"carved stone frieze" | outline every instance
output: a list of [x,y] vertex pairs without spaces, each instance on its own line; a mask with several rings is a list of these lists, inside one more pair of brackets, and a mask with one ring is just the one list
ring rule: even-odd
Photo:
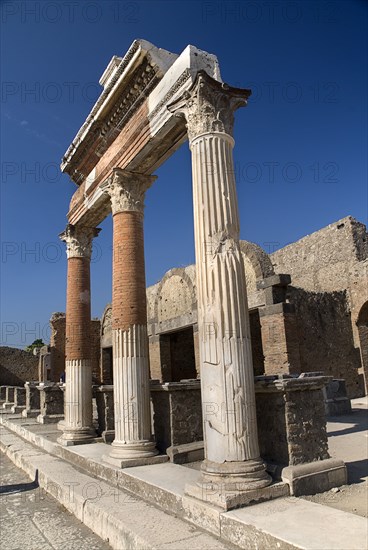
[[247,104],[247,99],[251,94],[250,90],[245,89],[233,88],[212,78],[205,71],[199,71],[196,79],[191,89],[185,92],[179,100],[175,101],[168,106],[168,110],[178,116],[185,116],[187,124],[188,136],[190,142],[199,135],[216,132],[224,133],[232,135],[234,118],[233,114],[236,109]]
[[143,213],[144,207],[144,198],[147,190],[158,177],[155,176],[140,174],[116,168],[110,178],[100,185],[101,190],[109,195],[111,200],[112,214],[127,211],[137,211]]
[[92,241],[94,237],[98,236],[101,228],[83,227],[75,226],[71,224],[68,224],[64,232],[59,235],[59,238],[66,243],[67,258],[78,257],[84,257],[90,259],[92,251]]

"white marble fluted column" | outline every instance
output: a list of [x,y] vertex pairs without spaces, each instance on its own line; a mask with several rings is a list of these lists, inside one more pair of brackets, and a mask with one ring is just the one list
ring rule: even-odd
[[146,293],[144,256],[143,221],[144,197],[147,189],[157,177],[132,173],[115,168],[112,175],[107,182],[101,185],[102,190],[110,195],[113,218],[113,278],[112,313],[113,368],[114,386],[115,438],[112,444],[110,454],[105,459],[114,465],[123,466],[126,461],[134,459],[149,459],[158,454],[151,431],[150,395],[149,388],[149,360],[147,326]]
[[68,225],[66,229],[60,236],[67,246],[68,267],[67,288],[66,323],[66,340],[65,387],[64,404],[65,420],[59,424],[63,432],[58,442],[63,445],[73,445],[91,442],[96,435],[92,421],[92,382],[91,339],[90,262],[92,250],[92,239],[98,235],[100,229]]
[[234,145],[232,134],[234,110],[245,104],[251,91],[231,88],[213,79],[201,70],[198,74],[192,89],[169,107],[170,111],[186,119],[192,159],[195,242],[197,278],[198,322],[200,345],[201,380],[205,450],[205,459],[202,465],[202,483],[226,483],[227,490],[247,491],[267,486],[271,482],[259,453],[255,404],[254,381],[245,275],[239,243],[239,221],[232,149]]

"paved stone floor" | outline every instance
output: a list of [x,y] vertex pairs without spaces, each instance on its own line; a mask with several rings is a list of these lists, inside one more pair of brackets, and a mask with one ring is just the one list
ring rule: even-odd
[[1,482],[0,491],[0,550],[106,550],[111,548],[71,514],[52,497],[37,486],[36,482],[31,482],[28,476],[14,465],[12,461],[0,453],[0,478]]
[[321,504],[365,517],[368,517],[368,396],[352,399],[352,413],[345,415],[328,418],[327,428],[329,441],[329,451],[332,457],[344,459],[347,467],[349,484],[326,492],[303,498]]

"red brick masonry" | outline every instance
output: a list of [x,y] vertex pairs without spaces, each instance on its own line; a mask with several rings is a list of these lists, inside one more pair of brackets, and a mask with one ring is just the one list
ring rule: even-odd
[[89,258],[77,257],[70,257],[68,261],[67,290],[67,299],[66,316],[67,320],[66,327],[66,360],[81,359],[91,359],[90,324],[91,315],[90,294],[90,262]]
[[137,211],[126,211],[116,213],[113,217],[113,286],[112,313],[112,328],[127,330],[133,325],[142,325],[147,323],[146,302],[146,287],[144,261],[143,214]]

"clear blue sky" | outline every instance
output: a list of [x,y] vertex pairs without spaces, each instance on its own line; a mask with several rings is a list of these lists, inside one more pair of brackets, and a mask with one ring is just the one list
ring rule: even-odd
[[[101,92],[98,81],[113,54],[123,56],[135,38],[143,38],[162,48],[179,54],[189,43],[218,56],[223,79],[231,85],[253,88],[253,95],[247,108],[237,111],[235,127],[235,157],[242,239],[253,241],[271,252],[349,214],[366,223],[367,216],[366,131],[366,70],[367,2],[362,0],[314,1],[215,1],[193,2],[35,1],[1,2],[1,138],[1,214],[2,218],[1,299],[1,344],[23,347],[38,337],[49,340],[48,320],[54,311],[65,311],[66,254],[58,235],[65,227],[69,201],[77,186],[57,170],[61,158]],[[156,172],[158,180],[146,196],[145,235],[147,285],[155,283],[172,267],[194,263],[194,253],[190,153],[186,144]],[[111,300],[111,219],[106,219],[97,240],[92,270],[92,315],[99,318],[106,303]]]

